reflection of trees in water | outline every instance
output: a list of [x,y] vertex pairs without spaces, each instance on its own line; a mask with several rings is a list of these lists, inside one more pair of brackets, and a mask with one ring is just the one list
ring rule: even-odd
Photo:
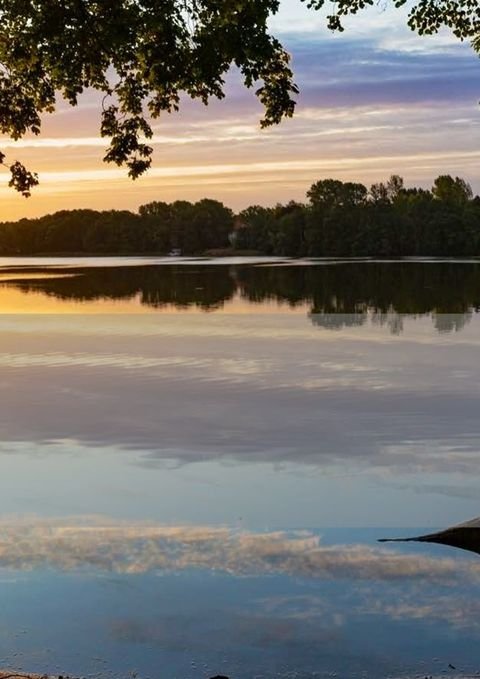
[[369,319],[376,324],[388,327],[394,334],[403,331],[403,314],[421,315],[430,314],[438,332],[458,331],[471,319],[472,312],[480,309],[480,263],[424,263],[398,262],[352,263],[306,266],[285,265],[277,266],[253,265],[181,265],[78,269],[73,277],[4,282],[27,291],[41,292],[60,299],[82,301],[139,299],[142,304],[152,308],[172,306],[183,309],[194,307],[209,310],[219,309],[236,294],[253,304],[272,302],[293,307],[304,304],[310,307],[309,316],[315,325],[335,329],[362,325]]
[[154,308],[161,308],[172,305],[180,309],[195,307],[211,310],[221,307],[225,301],[233,297],[236,287],[235,282],[226,267],[168,266],[158,266],[78,269],[74,277],[28,281],[12,281],[7,283],[20,288],[24,291],[41,292],[62,300],[85,302],[105,300],[131,300],[138,296],[141,304]]
[[370,320],[375,324],[388,327],[393,334],[400,334],[403,329],[403,316],[432,314],[435,326],[439,332],[448,332],[461,329],[470,320],[472,312],[480,309],[480,264],[447,263],[374,262],[368,263],[339,263],[306,267],[286,266],[243,270],[240,284],[242,293],[247,299],[257,302],[276,299],[278,295],[293,306],[301,302],[307,302],[311,307],[309,315],[315,325],[333,329],[360,326]]
[[158,267],[147,276],[146,284],[139,283],[140,300],[142,304],[156,308],[160,308],[170,305],[180,308],[187,309],[193,306],[208,310],[213,310],[222,307],[226,301],[233,297],[236,289],[235,280],[230,276],[226,267],[219,271],[217,267],[202,267],[196,268],[188,266],[182,267]]
[[397,335],[402,333],[404,328],[404,320],[405,314],[398,313],[393,310],[387,313],[371,311],[367,308],[362,313],[348,314],[334,314],[326,313],[308,314],[313,324],[323,328],[336,330],[363,326],[369,321],[374,325],[388,327],[391,333]]
[[306,267],[289,266],[245,268],[239,278],[243,296],[254,301],[262,301],[266,299],[275,299],[279,294],[283,300],[294,304],[307,301],[311,306],[311,314],[351,314],[364,313],[368,310],[386,314],[395,311],[399,313],[464,313],[480,308],[480,264],[433,263],[429,264],[407,262],[377,263],[344,263]]
[[368,316],[368,312],[363,313],[353,314],[312,313],[308,313],[313,324],[325,328],[335,330],[351,327],[357,327],[362,326],[366,323]]
[[463,314],[439,314],[435,313],[433,317],[435,327],[439,332],[444,333],[455,331],[459,331],[463,329],[467,323],[471,320],[472,312],[468,312]]
[[[366,310],[365,312],[353,314],[309,314],[310,319],[314,325],[328,329],[336,330],[362,326],[369,322],[375,325],[387,327],[393,335],[400,335],[404,329],[405,313],[399,313],[393,310],[388,313],[380,313],[373,311]],[[430,314],[433,320],[434,326],[439,333],[444,333],[457,332],[463,329],[471,319],[473,312],[453,314],[438,314],[434,312]],[[414,314],[416,318],[420,314]]]

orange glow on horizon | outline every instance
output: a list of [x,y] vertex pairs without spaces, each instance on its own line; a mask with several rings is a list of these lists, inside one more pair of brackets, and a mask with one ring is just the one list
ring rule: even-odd
[[136,211],[140,205],[155,200],[173,201],[179,199],[195,201],[207,197],[219,200],[236,211],[253,204],[270,205],[291,200],[304,201],[309,186],[318,179],[329,177],[369,184],[388,178],[393,172],[403,175],[407,184],[429,188],[437,175],[446,173],[463,176],[474,185],[478,174],[480,151],[472,149],[470,123],[474,108],[462,104],[449,112],[432,104],[327,107],[299,106],[294,118],[267,130],[259,130],[257,110],[241,117],[222,107],[213,107],[211,114],[198,118],[197,112],[166,120],[155,132],[153,165],[150,171],[136,181],[129,180],[125,169],[105,164],[101,161],[107,141],[96,136],[96,109],[88,107],[64,111],[49,117],[44,136],[37,138],[26,137],[15,144],[5,137],[0,142],[9,160],[17,159],[39,174],[40,184],[27,200],[7,187],[8,171],[0,172],[0,221],[36,217],[63,209],[89,208],[98,210],[125,209]]
[[[258,305],[253,304],[236,295],[230,300],[226,300],[223,306],[213,309],[207,310],[194,305],[179,308],[171,304],[158,308],[142,304],[138,294],[130,299],[113,300],[104,299],[80,301],[64,300],[40,291],[26,291],[3,284],[0,279],[0,315],[15,314],[70,314],[83,315],[158,314],[225,314],[273,314],[281,312],[287,308],[287,304],[283,305],[276,302],[263,302]],[[302,304],[293,308],[288,306],[289,313],[295,313],[306,314],[309,308],[307,304]],[[28,279],[35,278],[29,273]],[[44,278],[40,273],[36,278]]]

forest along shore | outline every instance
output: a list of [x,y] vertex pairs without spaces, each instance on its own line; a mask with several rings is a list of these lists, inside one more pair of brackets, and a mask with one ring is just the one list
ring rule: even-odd
[[319,180],[307,190],[305,203],[294,201],[269,207],[253,205],[236,214],[221,202],[206,198],[194,203],[186,201],[165,202],[155,201],[139,207],[138,212],[123,211],[65,210],[34,219],[0,223],[0,256],[63,255],[69,253],[97,255],[113,254],[120,255],[198,255],[253,254],[296,257],[480,256],[480,197],[474,196],[470,185],[461,178],[444,175],[437,177],[431,189],[406,188],[401,177],[393,174],[387,182],[374,184],[368,189],[363,184],[329,179]]

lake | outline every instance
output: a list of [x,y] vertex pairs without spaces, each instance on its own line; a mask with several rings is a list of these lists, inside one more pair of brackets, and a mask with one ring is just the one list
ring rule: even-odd
[[333,260],[133,258],[1,258],[0,263],[0,490],[0,667],[73,676],[197,679],[220,674],[239,679],[263,678],[468,676],[480,670],[480,558],[445,547],[414,543],[379,545],[378,537],[417,535],[480,515],[480,260]]

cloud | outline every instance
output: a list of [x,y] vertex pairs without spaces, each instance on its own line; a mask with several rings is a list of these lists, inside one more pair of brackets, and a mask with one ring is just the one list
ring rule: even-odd
[[301,104],[331,105],[340,108],[346,105],[405,104],[433,102],[448,102],[448,106],[454,108],[467,99],[474,105],[480,86],[480,74],[478,70],[478,59],[470,48],[457,44],[453,49],[443,52],[429,54],[419,53],[407,53],[391,48],[387,49],[373,44],[371,38],[349,39],[348,35],[336,40],[292,40],[291,47],[294,54],[294,64],[299,84],[302,89]]
[[271,18],[270,23],[272,30],[280,35],[283,40],[296,36],[298,40],[312,40],[337,42],[340,44],[354,40],[366,40],[373,46],[408,53],[414,52],[442,54],[452,50],[458,51],[462,48],[468,52],[469,46],[459,44],[458,40],[449,30],[442,30],[437,34],[420,36],[408,27],[407,22],[412,3],[408,2],[404,6],[396,7],[389,3],[380,2],[364,6],[358,13],[343,18],[342,22],[346,30],[342,35],[328,31],[326,16],[333,6],[328,3],[321,11],[315,11],[308,8],[306,3],[302,3],[297,0],[281,0],[279,12]]

